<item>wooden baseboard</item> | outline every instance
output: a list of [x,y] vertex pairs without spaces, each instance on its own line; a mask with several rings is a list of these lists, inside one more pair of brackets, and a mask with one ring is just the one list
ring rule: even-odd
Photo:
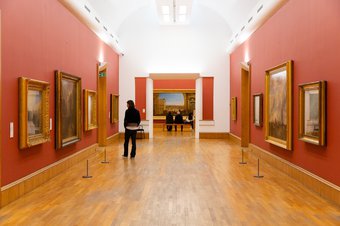
[[16,181],[1,188],[1,207],[2,207],[14,201],[29,192],[33,190],[54,177],[76,164],[82,161],[87,157],[95,153],[98,146],[98,144],[95,144],[61,160],[39,170]]
[[199,134],[199,138],[202,139],[228,139],[229,137],[229,133],[212,133],[204,132],[200,132]]
[[235,143],[240,145],[241,143],[241,138],[231,133],[229,133],[229,140]]
[[286,173],[286,174],[295,179],[324,198],[329,200],[335,203],[340,206],[340,187],[331,183],[308,171],[302,168],[267,151],[262,149],[256,145],[250,144],[249,147],[251,153],[257,156],[276,168],[282,172]]
[[107,145],[113,144],[115,142],[119,140],[119,133],[117,133],[107,138]]

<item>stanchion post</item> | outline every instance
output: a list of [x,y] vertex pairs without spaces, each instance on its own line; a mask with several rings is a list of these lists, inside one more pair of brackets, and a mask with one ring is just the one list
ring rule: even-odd
[[262,175],[261,176],[259,170],[260,172],[260,162],[258,157],[258,166],[257,175],[253,176],[256,178],[261,178],[265,177]]
[[87,159],[86,170],[86,175],[82,177],[84,178],[88,178],[86,179],[91,178],[93,177],[89,175],[89,162]]
[[248,163],[244,161],[244,152],[243,148],[241,149],[242,155],[242,161],[238,163],[241,164],[246,164]]
[[103,161],[100,163],[107,164],[110,162],[108,161],[107,160],[106,147],[104,150],[104,161]]

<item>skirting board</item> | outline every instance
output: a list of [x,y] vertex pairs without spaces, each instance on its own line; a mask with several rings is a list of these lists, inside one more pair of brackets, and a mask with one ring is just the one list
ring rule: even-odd
[[[82,161],[87,157],[95,153],[98,146],[98,144],[94,144],[74,154],[54,163],[39,170],[16,181],[1,188],[1,207],[2,207],[14,201],[29,192],[33,190],[54,177],[61,173],[67,169]],[[118,140],[119,136],[118,132],[116,134],[107,138],[109,144],[113,143]]]
[[231,133],[229,133],[229,140],[239,145],[241,144],[241,140],[240,137],[237,136]]
[[200,132],[199,134],[199,138],[202,139],[228,139],[229,137],[229,133],[214,133],[204,132]]
[[265,150],[264,150],[257,146],[249,143],[249,151],[253,154],[259,157],[264,160],[271,165],[298,181],[324,198],[336,203],[336,204],[340,206],[340,187],[331,183],[308,171],[304,169]]

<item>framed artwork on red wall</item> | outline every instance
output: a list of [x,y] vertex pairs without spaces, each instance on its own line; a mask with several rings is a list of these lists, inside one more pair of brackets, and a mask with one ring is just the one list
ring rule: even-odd
[[319,81],[317,82],[303,84],[299,85],[299,139],[303,141],[317,145],[324,146],[326,145],[326,81]]
[[262,127],[263,121],[263,95],[264,94],[261,93],[253,95],[253,122],[255,126]]
[[237,119],[237,97],[232,97],[231,100],[231,119],[234,121],[238,120]]
[[270,143],[280,147],[288,150],[292,150],[292,77],[293,61],[288,61],[266,71],[265,94],[265,136],[265,140]]
[[49,83],[23,77],[19,77],[19,148],[23,149],[50,141],[49,116],[49,99],[50,87]]
[[92,90],[84,89],[84,130],[87,131],[97,128],[97,92]]

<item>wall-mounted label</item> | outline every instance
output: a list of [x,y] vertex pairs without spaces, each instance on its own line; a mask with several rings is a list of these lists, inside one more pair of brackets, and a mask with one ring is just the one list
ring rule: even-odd
[[52,130],[52,118],[50,118],[50,130]]
[[145,109],[144,107],[142,110],[142,111],[144,114],[146,110]]
[[13,138],[14,136],[14,123],[12,122],[10,122],[10,138]]

